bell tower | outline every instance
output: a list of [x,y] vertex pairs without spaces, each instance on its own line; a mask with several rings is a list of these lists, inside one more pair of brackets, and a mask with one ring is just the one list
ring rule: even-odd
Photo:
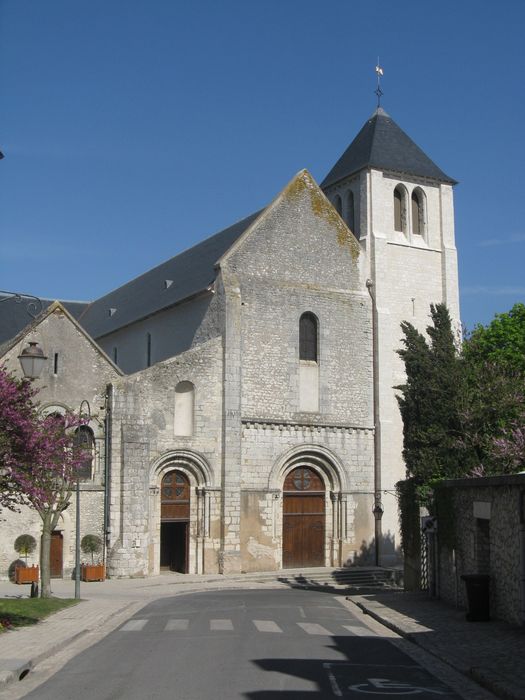
[[404,366],[396,351],[401,347],[401,321],[408,321],[423,332],[428,324],[430,304],[444,302],[459,330],[459,300],[457,261],[454,228],[453,186],[457,183],[442,171],[410,138],[382,108],[378,107],[322,182],[324,192],[360,242],[364,254],[363,283],[369,289],[374,317],[374,375],[376,491],[374,495],[374,508],[376,515],[383,511],[382,517],[376,518],[376,539],[380,540],[380,564],[394,564],[399,554],[398,522],[395,483],[406,476],[402,455],[403,441],[402,423],[393,387],[404,382]]

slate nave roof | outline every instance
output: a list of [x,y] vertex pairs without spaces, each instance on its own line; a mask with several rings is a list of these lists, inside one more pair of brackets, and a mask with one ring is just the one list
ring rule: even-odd
[[[215,280],[215,264],[260,214],[260,210],[241,220],[159,265],[90,304],[80,316],[79,321],[93,338],[99,338],[133,322],[158,312],[186,299],[190,298],[206,289]],[[116,310],[112,315],[110,309]]]

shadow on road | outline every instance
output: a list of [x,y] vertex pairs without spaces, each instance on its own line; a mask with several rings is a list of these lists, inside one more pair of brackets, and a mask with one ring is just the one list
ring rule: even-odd
[[250,700],[281,700],[305,698],[315,699],[341,697],[354,698],[364,698],[371,694],[377,697],[407,697],[415,695],[422,700],[439,697],[455,698],[459,696],[385,639],[370,637],[341,636],[332,638],[326,648],[338,653],[329,655],[333,659],[267,658],[253,660],[254,664],[264,671],[302,679],[317,688],[312,690],[262,690],[244,693],[244,697]]

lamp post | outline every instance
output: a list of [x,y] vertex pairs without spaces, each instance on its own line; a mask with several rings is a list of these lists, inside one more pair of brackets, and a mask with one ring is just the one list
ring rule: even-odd
[[36,318],[41,313],[43,306],[41,299],[33,295],[23,293],[0,290],[0,303],[6,302],[10,300],[14,301],[16,303],[25,303],[25,300],[29,300],[26,304],[26,311],[31,317]]
[[[77,472],[76,485],[76,527],[75,550],[75,599],[80,599],[80,488],[79,486],[80,480]],[[85,413],[88,423],[91,417],[91,411],[89,402],[85,399],[81,401],[79,411],[79,416],[81,419],[84,405],[86,409]]]
[[[47,358],[42,350],[35,341],[29,341],[29,345],[24,348],[18,358],[20,362],[24,376],[29,379],[39,378]],[[18,304],[22,303],[26,303],[26,311],[29,316],[36,318],[43,308],[42,300],[33,295],[23,293],[0,290],[0,304],[11,300]]]

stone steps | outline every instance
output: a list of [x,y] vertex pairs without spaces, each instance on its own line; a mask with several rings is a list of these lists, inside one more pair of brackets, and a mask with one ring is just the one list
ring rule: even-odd
[[399,588],[402,584],[402,570],[395,568],[371,567],[345,567],[341,568],[317,568],[291,569],[269,572],[243,574],[242,577],[234,577],[238,580],[268,582],[273,580],[296,586],[312,587],[353,588]]

